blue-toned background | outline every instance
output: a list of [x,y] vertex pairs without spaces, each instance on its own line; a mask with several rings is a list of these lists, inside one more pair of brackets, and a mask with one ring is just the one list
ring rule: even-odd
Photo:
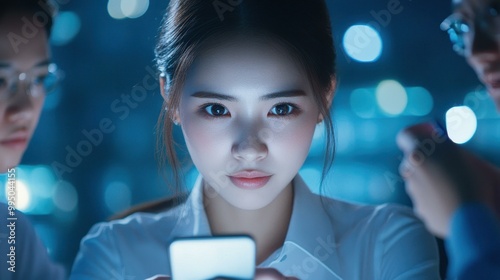
[[[48,98],[38,129],[18,170],[18,207],[27,213],[54,259],[64,264],[69,271],[79,246],[79,242],[93,224],[133,205],[168,195],[168,188],[159,173],[155,159],[155,128],[162,101],[156,81],[153,59],[153,50],[160,21],[168,1],[150,0],[125,0],[91,1],[60,0],[60,12],[55,24],[52,39],[54,60],[66,75],[59,92]],[[410,124],[437,118],[444,120],[445,112],[453,106],[467,104],[477,116],[477,130],[466,146],[490,161],[500,164],[500,120],[479,82],[464,60],[453,52],[446,33],[439,30],[439,24],[449,14],[451,5],[446,1],[386,0],[358,1],[328,1],[338,53],[338,87],[333,109],[337,146],[335,164],[326,182],[325,193],[338,198],[372,204],[394,202],[411,205],[396,169],[402,156],[395,146],[395,136],[400,129]],[[310,155],[301,173],[316,191],[322,164],[322,133],[318,130]],[[467,120],[474,119],[474,114],[458,111]],[[353,26],[369,22],[378,32],[363,26]],[[191,171],[188,182],[197,175]],[[0,192],[0,199],[5,200],[4,192]]]

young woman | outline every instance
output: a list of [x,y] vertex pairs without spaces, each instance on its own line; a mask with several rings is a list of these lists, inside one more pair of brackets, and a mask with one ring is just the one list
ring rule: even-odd
[[127,277],[146,278],[159,274],[170,275],[167,247],[173,238],[181,236],[248,234],[255,239],[257,246],[257,263],[259,268],[275,267],[284,275],[307,279],[438,279],[438,257],[434,240],[408,208],[393,206],[359,206],[312,194],[298,173],[307,156],[317,124],[325,122],[327,139],[325,173],[331,164],[333,147],[332,123],[330,112],[336,82],[335,55],[327,8],[323,0],[256,0],[225,3],[200,0],[180,0],[170,2],[161,30],[156,50],[162,93],[165,100],[166,118],[161,118],[168,159],[175,173],[179,174],[179,162],[176,157],[172,135],[172,127],[177,124],[182,130],[190,156],[200,175],[186,202],[157,214],[137,213],[124,219],[96,225],[83,240],[72,271],[72,279]]
[[[3,1],[0,6],[0,173],[7,173],[9,180],[8,187],[15,187],[16,172],[15,168],[19,163],[26,149],[30,139],[37,125],[46,94],[55,83],[55,77],[50,71],[49,67],[51,60],[48,41],[52,23],[53,8],[48,1],[40,0],[17,0],[15,1]],[[51,262],[46,249],[40,241],[28,219],[20,212],[15,209],[15,190],[9,198],[9,204],[0,203],[0,218],[2,222],[0,232],[0,279],[64,279],[66,275],[62,267]]]

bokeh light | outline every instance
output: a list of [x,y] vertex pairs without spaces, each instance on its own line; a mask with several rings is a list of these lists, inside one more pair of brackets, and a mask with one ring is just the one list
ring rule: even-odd
[[321,166],[316,167],[310,166],[301,169],[299,172],[300,175],[311,190],[311,191],[315,193],[319,193],[319,189],[321,180]]
[[356,139],[356,134],[355,128],[352,122],[352,118],[350,118],[347,114],[340,114],[337,110],[337,113],[334,119],[335,125],[335,131],[340,132],[335,136],[337,137],[335,146],[337,154],[342,153],[346,153],[351,149],[355,147]]
[[54,192],[53,199],[55,206],[61,210],[66,212],[70,212],[75,210],[78,204],[78,195],[75,188],[71,183],[64,181],[59,181],[56,186]]
[[352,58],[357,61],[362,62],[374,62],[380,57],[382,50],[383,45],[382,40],[378,32],[372,27],[368,25],[354,25],[349,27],[345,33],[343,39],[343,46],[347,54]]
[[25,181],[18,178],[15,182],[16,186],[16,209],[20,210],[21,211],[28,211],[33,207],[32,203],[31,194],[29,190],[26,185]]
[[399,186],[396,182],[389,180],[388,171],[382,166],[373,166],[358,162],[345,163],[341,165],[335,165],[331,174],[328,179],[329,187],[325,190],[327,195],[338,199],[349,201],[372,204],[376,204],[397,199]]
[[115,19],[133,18],[137,18],[145,14],[149,7],[149,0],[109,0],[108,2],[107,9],[110,16]]
[[[51,168],[43,165],[37,166],[22,165],[15,168],[15,177],[12,178],[15,185],[16,208],[27,214],[40,215],[50,214],[52,211],[54,206],[52,201],[52,197],[54,190],[55,178]],[[5,197],[0,196],[1,201],[2,200],[8,201],[8,179],[5,175],[4,178],[0,178],[1,184],[5,186]]]
[[69,11],[65,11],[59,13],[55,19],[53,25],[50,39],[52,44],[57,46],[61,46],[67,44],[74,39],[79,32],[81,27],[81,22],[79,17],[76,13]]
[[477,127],[477,118],[474,112],[469,107],[465,106],[457,106],[449,109],[446,113],[446,127],[449,138],[454,142],[458,144],[462,144],[468,142],[474,135],[476,131]]
[[121,6],[122,0],[109,0],[108,2],[107,9],[110,16],[115,19],[122,19],[126,17],[122,10]]
[[121,0],[121,10],[124,15],[129,18],[137,18],[143,15],[147,10],[149,6],[149,0]]
[[105,203],[108,209],[113,213],[115,213],[126,209],[131,206],[131,198],[132,196],[130,188],[127,184],[119,181],[115,181],[106,186],[104,195]]
[[32,190],[33,194],[40,198],[51,198],[54,192],[54,185],[56,181],[53,173],[51,168],[47,166],[34,166],[29,173],[29,178],[36,178],[36,183],[33,179],[29,184],[33,186]]
[[404,87],[398,82],[394,80],[385,80],[380,82],[376,88],[375,92],[377,103],[382,111],[390,115],[398,115],[402,113],[405,109],[408,103],[408,96]]
[[408,98],[407,106],[404,113],[408,115],[419,116],[424,116],[430,113],[433,109],[434,103],[432,96],[428,90],[423,87],[407,87],[406,90]]
[[352,91],[350,97],[350,102],[351,108],[355,114],[362,118],[370,118],[375,116],[377,111],[373,90],[366,88],[359,88]]

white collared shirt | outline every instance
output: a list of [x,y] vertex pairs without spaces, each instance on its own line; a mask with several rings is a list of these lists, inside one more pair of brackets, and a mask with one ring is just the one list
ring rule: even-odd
[[[284,245],[261,263],[258,267],[274,267],[287,276],[294,276],[300,279],[380,279],[384,280],[397,279],[439,279],[439,259],[435,239],[426,231],[422,222],[417,219],[409,207],[385,204],[378,206],[358,205],[319,196],[312,193],[298,175],[294,180],[294,201],[292,215]],[[185,236],[206,236],[211,234],[202,199],[202,181],[199,177],[187,201],[180,206],[157,214],[145,213],[137,213],[120,220],[96,224],[82,240],[80,250],[74,264],[71,279],[143,279],[159,274],[170,275],[169,266],[168,246],[173,238]]]

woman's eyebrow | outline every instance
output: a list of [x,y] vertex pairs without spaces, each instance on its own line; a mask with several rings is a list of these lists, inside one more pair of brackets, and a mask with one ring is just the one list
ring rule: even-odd
[[50,59],[46,59],[42,61],[41,61],[34,65],[34,67],[37,67],[46,66],[50,64],[51,64],[51,60]]
[[[32,68],[46,66],[52,63],[50,59],[45,59],[35,64]],[[0,68],[12,68],[12,64],[8,63],[9,62],[4,62],[0,61]]]
[[[282,91],[278,92],[270,93],[260,97],[261,98],[258,99],[263,101],[272,99],[277,98],[289,97],[306,96],[306,93],[302,90],[285,90],[287,91]],[[219,93],[209,92],[203,91],[199,91],[194,93],[190,96],[200,98],[206,98],[222,100],[231,101],[237,101],[237,98],[236,98],[232,96]]]
[[267,94],[259,98],[261,100],[267,100],[277,98],[289,97],[306,96],[306,93],[302,90],[294,89],[296,90],[289,90],[283,91]]
[[0,63],[0,68],[10,68],[11,66],[9,63],[1,62]]
[[192,97],[203,98],[217,99],[222,100],[231,101],[235,101],[237,100],[235,97],[223,94],[211,92],[201,91],[197,91],[199,92],[196,92],[191,95]]

